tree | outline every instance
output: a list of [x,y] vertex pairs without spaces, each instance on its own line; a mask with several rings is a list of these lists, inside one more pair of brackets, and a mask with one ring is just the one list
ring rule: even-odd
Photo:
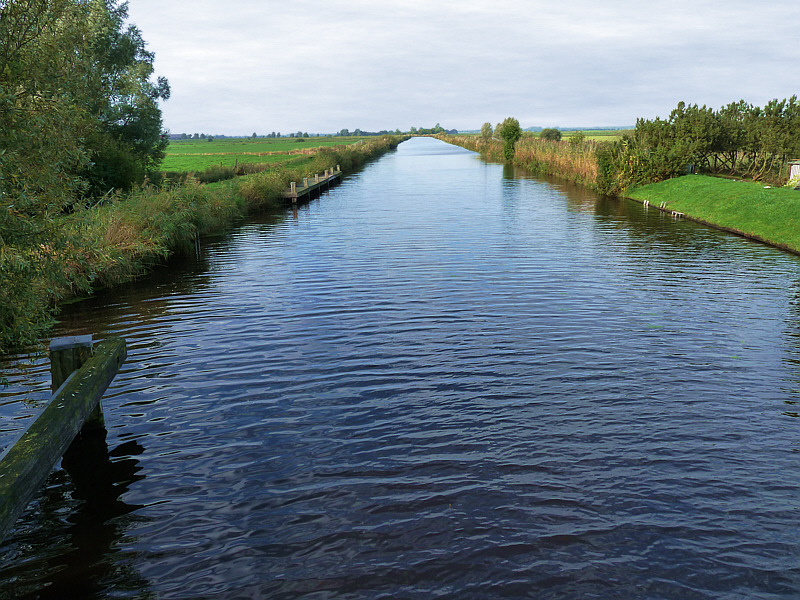
[[33,343],[50,316],[47,306],[51,294],[60,291],[48,289],[54,280],[66,289],[72,284],[62,276],[60,260],[70,246],[70,240],[57,225],[57,218],[86,187],[75,174],[89,165],[89,157],[82,143],[85,132],[93,122],[87,105],[90,92],[87,81],[93,67],[91,59],[75,49],[85,49],[91,42],[84,23],[90,16],[88,6],[68,0],[0,0],[0,353],[14,346]]
[[[89,29],[90,44],[87,50],[94,67],[89,74],[89,86],[92,92],[88,108],[96,118],[95,125],[86,137],[86,145],[93,163],[82,175],[89,183],[88,196],[104,194],[110,189],[127,189],[144,180],[145,176],[156,169],[163,158],[168,141],[167,133],[162,127],[162,116],[158,101],[169,99],[170,89],[167,80],[163,76],[152,82],[154,54],[147,51],[141,32],[133,25],[124,25],[128,15],[128,3],[115,0],[90,0],[86,3],[92,15],[85,26]],[[72,0],[77,4],[81,4],[81,0]]]
[[492,138],[493,134],[492,126],[488,121],[482,125],[480,133],[481,140],[484,142],[490,142]]
[[521,137],[522,133],[518,120],[514,118],[510,117],[504,120],[499,126],[496,131],[504,141],[504,156],[506,160],[512,160],[514,156],[515,150],[514,146]]
[[562,133],[558,129],[552,128],[544,128],[540,134],[540,138],[545,140],[559,142],[562,137]]
[[256,132],[253,132],[252,136],[251,137],[255,139],[256,137],[257,139],[257,135]]
[[[114,0],[0,0],[0,351],[33,342],[50,317],[50,303],[72,288],[87,289],[91,275],[82,271],[75,238],[63,228],[60,216],[92,193],[104,192],[111,177],[126,177],[126,183],[140,177],[159,160],[167,141],[156,101],[169,95],[167,81],[148,82],[152,71],[152,54],[147,53],[139,31],[131,27],[123,30],[127,6]],[[76,265],[74,269],[63,269],[64,264]]]

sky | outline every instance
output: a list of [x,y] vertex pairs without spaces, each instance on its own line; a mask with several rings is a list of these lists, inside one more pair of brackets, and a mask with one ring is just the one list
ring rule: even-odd
[[796,0],[644,0],[228,0],[129,0],[129,21],[139,27],[150,51],[155,52],[155,72],[169,79],[172,95],[162,106],[165,127],[172,133],[242,135],[297,132],[332,133],[343,129],[371,131],[441,126],[450,129],[479,129],[484,122],[497,123],[510,116],[518,119],[522,127],[602,127],[633,126],[638,118],[667,117],[679,101],[717,108],[742,99],[758,106],[800,93],[800,1]]

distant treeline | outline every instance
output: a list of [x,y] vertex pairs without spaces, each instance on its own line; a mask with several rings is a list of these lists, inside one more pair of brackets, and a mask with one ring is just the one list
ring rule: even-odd
[[[334,134],[315,133],[310,135],[308,132],[299,131],[294,133],[284,134],[274,131],[264,135],[259,135],[255,132],[249,137],[254,138],[260,137],[271,138],[280,138],[284,137],[291,138],[326,137],[342,136],[340,137],[362,136],[366,137],[370,136],[415,134],[420,135],[434,135],[442,133],[453,135],[458,135],[458,129],[446,130],[438,122],[433,128],[421,128],[411,127],[406,133],[398,129],[393,131],[384,129],[379,131],[364,131],[358,128],[351,132],[349,129],[345,128]],[[212,141],[215,139],[240,138],[246,136],[208,135],[201,133],[188,134],[186,133],[170,134],[169,139],[176,140],[198,139]]]

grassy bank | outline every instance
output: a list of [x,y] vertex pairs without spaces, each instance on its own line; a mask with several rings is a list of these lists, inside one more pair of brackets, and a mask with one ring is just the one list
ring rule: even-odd
[[800,253],[800,192],[786,188],[769,188],[760,183],[733,180],[701,175],[690,175],[640,187],[627,193],[627,197],[658,207],[663,203],[665,209],[682,213],[686,217],[711,226],[751,238],[796,253]]
[[0,354],[35,343],[53,325],[53,315],[60,301],[142,276],[150,267],[163,261],[173,253],[191,247],[199,236],[222,232],[250,214],[260,211],[280,209],[284,206],[282,196],[289,183],[339,165],[345,175],[361,168],[368,162],[393,149],[406,138],[399,136],[380,136],[363,143],[321,148],[315,153],[299,157],[290,164],[276,165],[262,172],[206,186],[194,179],[159,187],[146,185],[128,194],[114,197],[97,206],[80,210],[52,221],[51,243],[29,250],[22,247],[3,246],[3,252],[14,252],[19,261],[35,262],[44,266],[31,278],[30,269],[7,275],[0,296]]
[[163,260],[172,253],[191,246],[197,237],[221,231],[250,214],[262,211],[281,209],[284,205],[282,195],[290,183],[339,165],[345,175],[360,169],[369,161],[396,147],[404,138],[387,136],[359,144],[320,148],[316,153],[301,157],[289,165],[277,165],[265,171],[211,185],[204,185],[194,180],[160,189],[146,186],[117,201],[76,214],[69,221],[73,234],[83,241],[85,271],[94,285],[112,285],[140,275],[148,266]]

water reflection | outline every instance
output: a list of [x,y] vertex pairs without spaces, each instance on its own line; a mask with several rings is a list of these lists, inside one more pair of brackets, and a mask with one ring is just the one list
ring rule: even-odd
[[43,493],[36,498],[21,518],[14,534],[0,548],[0,598],[79,599],[105,598],[112,589],[115,597],[155,598],[147,581],[140,576],[135,567],[135,555],[128,555],[125,562],[119,562],[120,547],[134,513],[142,505],[128,504],[121,499],[131,485],[143,478],[135,456],[144,453],[144,448],[137,443],[122,444],[109,452],[105,443],[106,431],[101,428],[73,445],[61,463],[64,470],[57,470],[48,478]]

